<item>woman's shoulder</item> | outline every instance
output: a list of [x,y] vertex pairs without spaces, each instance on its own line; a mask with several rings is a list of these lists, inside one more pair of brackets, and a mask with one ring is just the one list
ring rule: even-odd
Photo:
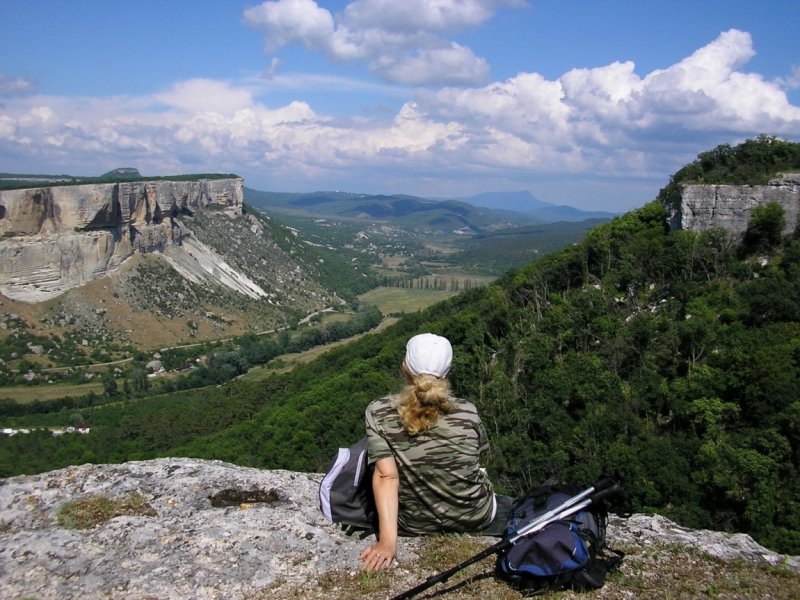
[[453,407],[448,413],[448,417],[451,422],[461,422],[465,424],[469,423],[472,427],[480,423],[481,419],[474,404],[468,401],[458,398],[452,398]]
[[396,405],[391,396],[383,396],[372,401],[368,406],[365,412],[365,420],[368,431],[373,430],[384,434],[398,431],[402,426],[400,423]]
[[458,398],[450,398],[454,405],[455,410],[462,412],[469,413],[477,415],[477,410],[476,406],[472,403],[466,400]]
[[392,396],[383,396],[373,400],[367,407],[366,412],[367,415],[373,415],[378,417],[386,413],[396,412],[396,407]]

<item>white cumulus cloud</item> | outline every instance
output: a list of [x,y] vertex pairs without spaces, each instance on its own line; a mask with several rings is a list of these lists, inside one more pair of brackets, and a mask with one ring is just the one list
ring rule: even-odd
[[156,99],[168,106],[180,109],[187,112],[208,111],[229,115],[252,104],[252,96],[250,92],[244,89],[232,87],[226,82],[204,79],[193,79],[175,84],[171,90],[158,94]]
[[283,46],[294,43],[301,43],[311,49],[326,49],[334,32],[334,19],[329,11],[320,7],[312,0],[279,0],[274,2],[269,1],[257,6],[246,9],[244,13],[244,22],[265,32],[265,47],[268,52],[273,52]]
[[373,61],[370,67],[372,72],[387,80],[422,86],[434,81],[447,81],[452,84],[461,84],[466,85],[487,79],[490,69],[485,60],[477,57],[467,48],[453,42],[444,47],[421,49],[415,55],[383,56]]
[[342,14],[335,16],[312,0],[274,0],[246,9],[244,13],[245,23],[264,32],[266,52],[274,52],[285,45],[300,44],[311,50],[324,51],[330,60],[339,62],[357,59],[367,59],[372,72],[388,82],[417,85],[470,85],[485,81],[489,74],[489,65],[468,48],[441,37],[438,33],[455,31],[479,25],[491,18],[501,6],[524,6],[523,0],[412,0],[399,2],[391,0],[357,0],[346,6]]
[[653,153],[653,145],[666,146],[702,139],[715,140],[722,136],[738,138],[763,133],[800,137],[800,107],[792,106],[778,84],[764,80],[760,75],[738,71],[754,54],[750,34],[731,29],[682,61],[664,70],[656,70],[642,78],[636,74],[634,62],[623,62],[592,69],[573,69],[555,81],[549,81],[534,73],[522,73],[504,82],[468,89],[447,88],[434,92],[419,92],[420,107],[434,118],[453,119],[462,124],[470,138],[478,141],[486,157],[506,155],[506,148],[512,148],[518,163],[533,168],[552,168],[554,163],[561,163],[564,169],[616,170],[621,173],[632,168],[643,169],[642,156]]
[[[27,171],[97,173],[125,164],[135,164],[142,172],[155,174],[208,171],[249,173],[285,188],[300,182],[306,188],[347,180],[355,189],[368,180],[410,193],[433,194],[429,182],[451,189],[466,185],[467,177],[504,182],[508,190],[525,188],[536,175],[571,181],[582,178],[666,181],[667,175],[696,154],[723,142],[733,143],[765,133],[800,141],[800,108],[789,103],[783,84],[740,70],[754,54],[750,35],[732,29],[676,64],[641,76],[632,62],[618,62],[592,69],[574,69],[551,81],[537,73],[521,73],[505,81],[478,87],[450,87],[434,91],[420,88],[390,119],[320,115],[301,99],[270,109],[256,98],[258,86],[277,87],[287,93],[302,93],[284,74],[268,82],[257,78],[243,83],[198,79],[176,83],[170,89],[149,95],[96,98],[67,98],[38,95],[7,98],[0,119],[0,163],[31,165]],[[341,78],[303,78],[305,89],[345,89],[350,85]],[[386,59],[379,68],[400,69],[402,64]],[[457,54],[439,61],[459,61]]]

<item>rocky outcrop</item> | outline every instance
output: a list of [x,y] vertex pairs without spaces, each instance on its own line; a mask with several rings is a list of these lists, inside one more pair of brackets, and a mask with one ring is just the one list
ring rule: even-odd
[[[0,598],[36,597],[41,600],[104,597],[189,599],[202,598],[236,599],[250,597],[272,584],[312,583],[317,575],[334,570],[355,570],[358,566],[357,556],[374,538],[363,540],[347,536],[325,520],[319,510],[317,491],[321,476],[280,471],[261,471],[213,461],[179,458],[170,458],[116,465],[85,465],[33,476],[0,480]],[[626,520],[614,519],[608,527],[611,545],[646,548],[665,544],[689,547],[725,560],[742,559],[753,563],[777,565],[800,573],[800,557],[782,557],[760,546],[747,536],[688,530],[658,516],[635,515]],[[58,524],[57,513],[66,502],[98,497],[117,498],[136,493],[147,502],[142,511],[117,517],[86,530],[66,529]],[[423,540],[404,537],[400,542],[399,561],[414,560]]]
[[[32,596],[40,600],[103,597],[192,599],[209,598],[233,600],[251,595],[275,582],[305,582],[328,570],[357,568],[357,556],[369,542],[347,536],[321,516],[317,494],[320,476],[243,468],[215,461],[176,458],[112,465],[85,465],[35,476],[0,480],[0,598],[16,598]],[[140,516],[119,516],[88,530],[65,529],[57,524],[57,509],[69,501],[100,496],[115,498],[140,493],[151,509]],[[408,559],[417,540],[405,540],[401,558]]]
[[705,530],[693,530],[679,525],[662,516],[635,514],[626,519],[613,516],[609,519],[608,534],[608,542],[612,546],[644,547],[662,545],[672,545],[690,548],[724,561],[743,560],[753,563],[775,566],[779,565],[800,574],[800,557],[782,555],[767,549],[755,542],[748,534],[734,534]]
[[232,215],[240,215],[243,198],[243,179],[187,181],[157,181],[110,184],[97,184],[0,191],[0,292],[11,298],[33,302],[45,300],[113,271],[134,252],[160,252],[181,242],[187,232],[176,218],[201,206],[220,205]]
[[721,228],[740,238],[745,234],[750,217],[750,213],[754,207],[776,201],[785,211],[786,225],[784,233],[791,233],[797,225],[800,212],[800,174],[786,174],[773,179],[766,185],[743,186],[729,185],[706,185],[690,184],[682,186],[680,202],[675,206],[667,206],[671,230],[704,231],[713,228]]

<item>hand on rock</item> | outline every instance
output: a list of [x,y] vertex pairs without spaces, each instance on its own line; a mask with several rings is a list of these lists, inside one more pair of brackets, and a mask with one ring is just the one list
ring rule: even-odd
[[358,558],[363,561],[362,570],[372,571],[390,567],[396,554],[396,545],[385,544],[378,542],[361,553]]

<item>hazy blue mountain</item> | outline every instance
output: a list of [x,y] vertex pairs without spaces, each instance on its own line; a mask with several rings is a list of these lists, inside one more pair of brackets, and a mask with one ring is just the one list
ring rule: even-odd
[[454,200],[468,203],[474,206],[513,211],[529,214],[538,209],[545,208],[554,207],[554,204],[539,200],[527,190],[512,192],[487,192],[468,197],[456,198],[450,198],[447,200]]
[[540,200],[527,190],[513,192],[487,192],[468,197],[454,198],[436,198],[440,201],[455,201],[467,203],[474,206],[509,211],[531,215],[544,222],[568,221],[579,221],[596,218],[609,219],[620,214],[602,211],[585,211],[566,205],[557,205]]
[[244,187],[245,201],[259,209],[297,216],[303,215],[364,221],[380,220],[393,225],[415,231],[427,231],[448,236],[463,235],[468,231],[473,232],[489,231],[524,224],[533,224],[539,222],[534,216],[517,212],[480,207],[466,202],[451,200],[439,201],[406,195],[377,195],[324,191],[300,194],[266,192]]
[[535,210],[528,213],[539,219],[547,222],[566,221],[583,221],[587,219],[610,219],[622,213],[616,213],[601,211],[585,211],[566,205],[548,207]]

